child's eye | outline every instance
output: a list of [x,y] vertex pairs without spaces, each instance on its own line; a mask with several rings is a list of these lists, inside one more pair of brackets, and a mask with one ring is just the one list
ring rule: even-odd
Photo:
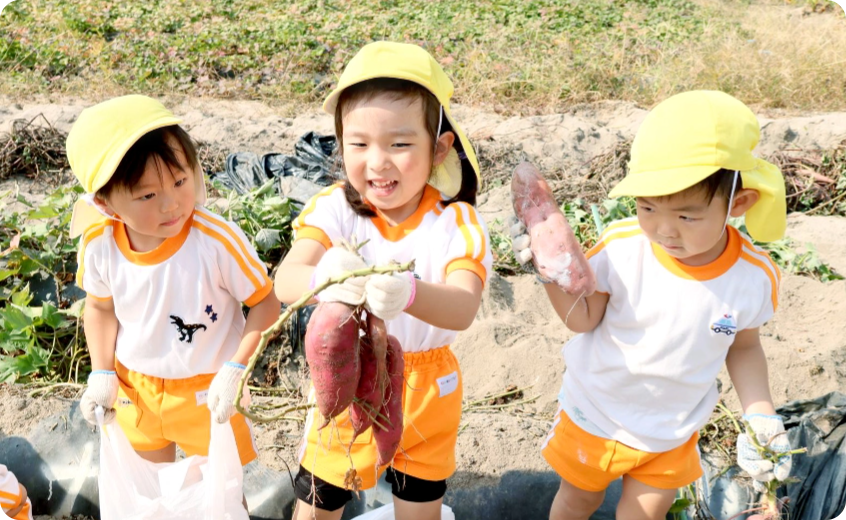
[[394,143],[393,146],[395,147],[402,148],[411,146],[411,143]]
[[351,143],[346,143],[347,146],[358,148],[362,148],[366,146],[365,143],[357,142],[349,142]]
[[653,210],[653,208],[645,206],[640,206],[638,209],[638,211],[642,211],[647,213],[651,213]]
[[155,193],[149,193],[138,198],[138,199],[143,201],[150,200],[155,197]]
[[680,216],[679,218],[684,221],[687,222],[693,222],[699,219],[685,216]]
[[187,177],[182,179],[181,179],[175,183],[176,188],[177,187],[180,187],[184,185],[187,181]]

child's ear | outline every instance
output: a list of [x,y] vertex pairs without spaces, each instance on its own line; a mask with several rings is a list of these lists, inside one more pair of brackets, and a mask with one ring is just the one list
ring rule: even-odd
[[93,202],[98,209],[108,215],[114,216],[116,213],[111,207],[106,199],[100,197],[95,195],[93,198]]
[[730,212],[731,216],[736,218],[742,216],[759,200],[760,196],[759,192],[757,190],[749,189],[741,189],[735,193],[735,195]]
[[445,159],[447,155],[452,148],[455,140],[455,134],[450,131],[448,132],[444,132],[438,139],[435,149],[435,153],[433,161],[434,166],[440,165]]

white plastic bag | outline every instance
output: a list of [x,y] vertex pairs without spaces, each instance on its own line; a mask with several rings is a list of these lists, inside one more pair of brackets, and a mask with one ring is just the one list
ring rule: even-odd
[[[395,520],[394,513],[394,504],[388,504],[376,509],[355,517],[353,520]],[[443,505],[441,507],[441,520],[455,520],[455,516],[450,507]]]
[[102,411],[98,408],[97,417],[101,432],[99,487],[100,519],[106,520],[250,520],[242,502],[243,473],[233,432],[229,423],[219,424],[212,419],[209,457],[193,456],[175,463],[156,464],[142,459],[134,450],[118,424],[103,425]]

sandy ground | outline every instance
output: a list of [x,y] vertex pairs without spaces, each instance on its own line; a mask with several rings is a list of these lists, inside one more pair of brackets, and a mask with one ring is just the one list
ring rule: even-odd
[[[526,388],[525,397],[538,397],[533,403],[496,412],[466,412],[457,450],[459,472],[491,475],[493,479],[510,469],[548,470],[538,451],[556,407],[556,397],[564,367],[559,349],[570,336],[531,275],[504,277],[494,274],[485,290],[480,312],[470,329],[461,334],[454,347],[463,370],[467,402],[502,391],[510,385]],[[763,342],[768,357],[773,395],[777,405],[796,399],[815,397],[834,390],[846,390],[846,280],[824,284],[806,277],[784,275],[780,296],[780,307],[773,320],[763,327]],[[646,112],[632,104],[608,103],[578,108],[567,114],[519,118],[481,112],[458,106],[454,112],[482,153],[508,158],[525,157],[545,169],[579,170],[590,158],[612,149],[619,142],[631,138]],[[294,141],[306,131],[332,132],[330,117],[313,111],[289,118],[290,110],[275,109],[256,102],[235,102],[192,99],[170,103],[193,137],[229,151],[292,152]],[[757,152],[766,153],[788,148],[829,148],[846,139],[846,112],[789,117],[761,117],[762,139]],[[801,244],[813,244],[824,261],[846,274],[846,218],[791,215],[787,234]],[[25,435],[38,421],[67,406],[57,399],[35,400],[0,390],[0,436]],[[295,447],[301,435],[297,422],[256,426],[261,463],[285,472],[284,460],[294,468]],[[20,104],[0,99],[0,132],[8,130],[12,120],[42,114],[55,126],[66,132],[86,103],[78,101]],[[511,213],[507,187],[493,187],[480,198],[480,210],[489,224]],[[725,371],[720,377],[725,401],[736,410],[738,402]],[[41,192],[48,188],[42,183],[17,179],[21,191]],[[0,182],[0,192],[15,185],[15,181]]]

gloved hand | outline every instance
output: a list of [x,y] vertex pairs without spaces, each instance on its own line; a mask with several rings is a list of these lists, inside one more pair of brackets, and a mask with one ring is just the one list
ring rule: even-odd
[[532,252],[530,248],[531,239],[524,224],[515,217],[509,218],[509,232],[511,237],[512,247],[516,259],[520,265],[524,265],[531,261],[533,256]]
[[[219,423],[225,423],[237,412],[234,403],[237,392],[238,384],[246,367],[243,365],[233,362],[226,362],[219,372],[214,377],[208,391],[207,405],[211,412],[212,418]],[[249,397],[245,388],[245,393],[242,400],[242,406],[249,405]]]
[[115,420],[116,412],[114,405],[117,399],[119,384],[117,376],[115,371],[99,370],[91,373],[88,379],[88,384],[86,389],[81,398],[80,405],[80,409],[86,421],[93,426],[97,425],[95,410],[97,406],[102,406],[104,410],[104,424],[108,424]]
[[416,292],[416,280],[412,272],[408,271],[399,273],[371,275],[365,285],[366,308],[374,315],[386,321],[394,319],[413,303]]
[[[740,467],[749,473],[755,481],[755,488],[760,491],[764,490],[762,484],[773,480],[784,481],[790,474],[792,463],[792,456],[788,454],[780,457],[776,463],[766,459],[761,456],[747,433],[742,433],[737,440],[737,462]],[[754,431],[759,444],[766,446],[771,450],[777,452],[787,452],[791,450],[781,417],[777,415],[752,414],[744,416]]]
[[[329,249],[320,260],[315,268],[313,279],[313,286],[317,286],[329,279],[351,271],[367,268],[366,262],[357,254],[343,247],[336,246]],[[322,301],[336,301],[355,306],[365,302],[364,289],[368,277],[352,277],[342,283],[331,285],[319,293],[318,298]]]

